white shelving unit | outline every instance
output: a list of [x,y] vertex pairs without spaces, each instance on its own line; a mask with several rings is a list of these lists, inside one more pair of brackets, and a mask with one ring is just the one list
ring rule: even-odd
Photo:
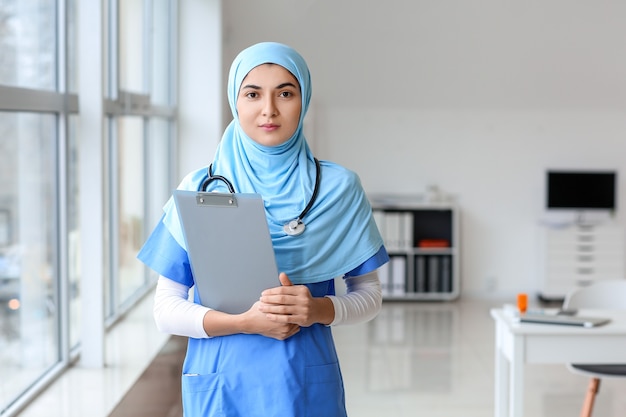
[[454,300],[460,295],[459,253],[459,211],[455,205],[444,203],[428,204],[410,200],[390,197],[377,196],[370,198],[372,205],[374,217],[385,242],[385,246],[390,256],[390,262],[379,270],[384,300]]
[[577,287],[585,286],[599,280],[618,279],[625,279],[624,238],[624,230],[618,223],[611,221],[595,224],[574,224],[558,227],[542,226],[540,233],[540,272],[542,276],[541,287],[539,297],[548,300],[556,300],[563,299],[569,291]]

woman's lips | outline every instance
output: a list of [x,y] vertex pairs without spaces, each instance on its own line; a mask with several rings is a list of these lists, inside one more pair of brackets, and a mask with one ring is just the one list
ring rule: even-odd
[[260,125],[260,128],[266,131],[273,131],[279,128],[279,125],[274,124],[270,124],[268,123],[269,124],[264,124]]

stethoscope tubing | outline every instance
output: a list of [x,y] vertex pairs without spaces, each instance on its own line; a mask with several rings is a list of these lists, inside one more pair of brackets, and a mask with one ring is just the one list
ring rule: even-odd
[[[313,193],[307,204],[301,213],[293,220],[286,223],[284,227],[285,232],[290,235],[300,235],[304,230],[304,225],[302,220],[311,209],[317,198],[319,191],[321,179],[321,167],[318,159],[314,158],[316,166],[316,178]],[[222,175],[214,175],[212,171],[212,164],[210,164],[207,171],[207,176],[200,185],[199,190],[205,192],[210,183],[215,180],[222,181],[227,187],[231,194],[235,194],[236,192],[231,181]]]

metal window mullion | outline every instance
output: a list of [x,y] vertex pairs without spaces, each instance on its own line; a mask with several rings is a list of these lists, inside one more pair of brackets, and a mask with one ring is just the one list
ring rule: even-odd
[[178,95],[178,53],[178,41],[179,33],[178,29],[179,15],[179,7],[178,0],[171,0],[169,3],[169,31],[168,35],[169,45],[168,64],[169,68],[168,91],[169,92],[168,103],[173,112],[172,117],[168,120],[169,136],[169,174],[168,178],[172,183],[170,188],[176,188],[178,168],[178,141],[177,128],[178,119],[177,115]]
[[78,96],[74,94],[53,91],[30,89],[28,88],[0,85],[0,111],[33,112],[58,113],[78,113],[79,108],[78,103]]
[[143,72],[143,91],[149,94],[153,91],[151,89],[152,83],[152,48],[153,38],[151,35],[154,23],[153,14],[153,2],[150,0],[144,0],[143,15]]
[[168,72],[169,76],[168,83],[168,105],[175,109],[177,105],[177,85],[178,68],[177,63],[179,62],[178,57],[178,0],[172,0],[169,3],[168,38]]
[[108,197],[107,201],[108,213],[108,256],[106,260],[109,271],[106,277],[109,289],[108,305],[105,306],[105,327],[108,328],[113,324],[117,309],[118,295],[118,284],[117,279],[119,275],[117,269],[118,250],[116,246],[118,237],[116,230],[119,219],[116,206],[118,186],[116,182],[117,174],[115,163],[117,159],[116,145],[117,139],[117,116],[124,115],[119,110],[122,105],[119,90],[120,69],[119,62],[119,37],[120,21],[119,0],[108,0],[109,9],[108,22],[108,41],[108,85],[107,98],[104,98],[103,109],[107,119],[108,128],[107,147],[106,165],[108,185],[106,189]]
[[176,109],[173,107],[153,105],[146,103],[142,97],[146,97],[149,101],[149,96],[147,96],[126,92],[122,90],[118,91],[118,100],[104,99],[104,111],[106,115],[113,117],[126,115],[129,116],[152,117],[158,117],[171,119],[176,117]]
[[109,0],[109,10],[108,27],[109,31],[108,36],[109,43],[108,44],[108,90],[107,95],[111,100],[116,100],[119,87],[119,32],[119,7],[118,0]]
[[178,146],[177,123],[177,119],[168,120],[169,138],[168,145],[169,143],[169,167],[168,178],[170,182],[169,189],[176,188],[177,184],[178,160]]
[[[59,313],[57,318],[59,326],[59,345],[61,363],[69,363],[70,347],[70,335],[69,325],[70,321],[69,296],[68,237],[68,149],[69,134],[68,129],[68,114],[58,114],[57,119],[57,194],[57,250],[57,278],[58,286],[57,305]],[[68,47],[67,30],[67,12],[66,1],[58,1],[57,6],[57,89],[64,94],[67,90],[67,75],[68,71],[67,54]]]
[[56,225],[57,223],[56,236],[57,240],[56,253],[57,265],[56,265],[58,289],[57,290],[57,306],[59,313],[57,318],[59,325],[59,340],[60,358],[63,363],[67,363],[69,359],[70,342],[69,337],[69,324],[70,320],[69,313],[69,281],[68,258],[68,224],[67,220],[68,212],[68,194],[67,183],[68,179],[67,170],[67,156],[68,148],[67,144],[68,126],[68,116],[60,114],[57,118],[57,167],[56,165],[57,178]]
[[64,93],[67,92],[67,52],[68,48],[67,29],[67,14],[66,1],[57,1],[57,25],[56,29],[57,37],[57,52],[56,56],[57,60],[57,73],[56,75],[57,91]]
[[[149,118],[144,118],[143,141],[143,153],[142,157],[144,162],[143,166],[144,190],[142,194],[143,208],[143,236],[145,240],[148,237],[146,232],[148,229],[152,219],[152,213],[154,209],[150,204],[154,190],[152,183],[152,165],[154,162],[152,157],[151,159],[152,149],[155,145],[154,141],[149,141],[153,134],[153,129],[154,127]],[[150,271],[147,267],[143,267],[144,272],[143,276],[144,280],[143,284],[146,285],[149,281],[150,275]]]
[[118,269],[120,236],[119,235],[119,209],[118,205],[120,188],[118,183],[119,179],[117,162],[119,162],[119,137],[117,133],[119,129],[119,118],[109,118],[108,172],[109,186],[109,239],[109,257],[110,273],[108,278],[110,283],[109,310],[111,314],[107,319],[107,326],[112,323],[111,319],[115,319],[120,301],[119,296],[119,267]]

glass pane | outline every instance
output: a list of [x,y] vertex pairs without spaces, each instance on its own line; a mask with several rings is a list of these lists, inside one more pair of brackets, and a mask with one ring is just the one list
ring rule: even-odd
[[150,232],[160,219],[163,213],[162,208],[172,193],[171,180],[172,165],[170,147],[170,124],[167,120],[161,119],[152,119],[150,123],[150,137],[148,147],[149,152],[148,159],[149,172],[148,185],[150,190],[148,211],[150,214],[148,222]]
[[58,333],[59,335],[55,290],[58,279],[56,272],[57,246],[56,211],[57,203],[55,166],[56,162],[56,117],[51,115],[16,113],[0,113],[0,375],[10,376],[0,378],[0,411],[60,359]]
[[170,76],[170,66],[173,61],[171,55],[172,51],[171,44],[172,44],[170,23],[171,19],[170,6],[170,2],[166,0],[155,0],[153,4],[151,51],[152,49],[152,77],[151,96],[152,104],[161,105],[168,105],[172,104],[170,100],[170,89],[171,85]]
[[145,189],[144,162],[144,123],[142,118],[136,117],[122,117],[117,119],[118,152],[116,156],[117,160],[117,185],[119,192],[117,200],[118,224],[118,275],[119,279],[118,286],[119,302],[123,303],[145,284],[142,264],[135,258],[143,242],[144,202]]
[[56,2],[48,0],[38,0],[23,1],[17,0],[2,0],[0,4],[0,84],[52,90],[56,89]]
[[[146,210],[147,220],[147,233],[151,232],[160,220],[163,213],[162,209],[171,194],[172,153],[170,151],[170,139],[171,141],[170,128],[171,124],[167,120],[161,119],[152,119],[150,122],[150,130],[149,134],[147,163],[148,167],[148,177],[146,187],[149,191],[148,196],[148,206]],[[159,276],[151,269],[145,268],[149,278],[155,280]]]
[[69,118],[68,132],[69,136],[67,166],[68,178],[68,218],[67,222],[68,228],[68,263],[69,285],[69,329],[70,347],[74,347],[80,342],[80,328],[81,306],[80,290],[81,276],[80,237],[79,218],[80,220],[79,189],[79,178],[80,178],[78,157],[79,153],[78,142],[76,136],[76,128],[77,116],[73,116]]
[[68,47],[67,52],[67,88],[69,92],[76,93],[78,92],[78,71],[77,48],[77,13],[75,0],[67,0],[67,43]]
[[144,66],[143,62],[144,54],[144,32],[143,17],[144,15],[143,0],[125,0],[119,2],[119,89],[128,91],[139,92],[145,92],[144,79]]

